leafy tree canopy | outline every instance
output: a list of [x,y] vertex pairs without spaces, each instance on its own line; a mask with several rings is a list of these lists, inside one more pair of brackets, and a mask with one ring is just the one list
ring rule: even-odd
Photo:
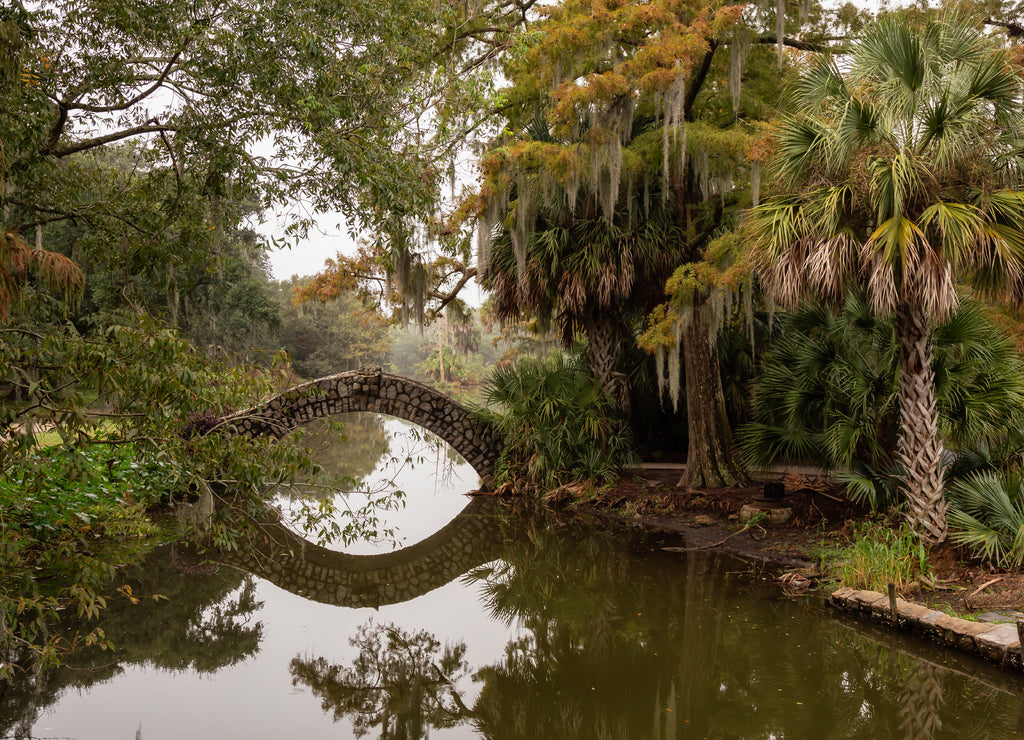
[[[68,219],[86,223],[117,212],[122,203],[89,176],[94,164],[112,144],[133,142],[137,155],[122,165],[124,178],[159,171],[164,173],[155,196],[197,197],[207,204],[239,192],[266,208],[302,199],[316,209],[341,209],[355,228],[369,229],[380,239],[405,238],[412,222],[431,211],[442,174],[438,164],[450,151],[453,133],[465,122],[469,88],[458,88],[463,78],[443,73],[444,63],[457,45],[452,29],[465,17],[462,9],[426,0],[331,2],[312,0],[284,3],[262,0],[234,2],[159,0],[142,4],[95,0],[73,3],[44,2],[27,6],[18,1],[0,15],[0,33],[5,41],[0,92],[0,177],[5,220],[23,230],[43,222]],[[300,218],[291,223],[291,235],[301,236],[310,223]],[[165,231],[181,213],[167,207]],[[131,220],[121,211],[122,230],[134,231]]]

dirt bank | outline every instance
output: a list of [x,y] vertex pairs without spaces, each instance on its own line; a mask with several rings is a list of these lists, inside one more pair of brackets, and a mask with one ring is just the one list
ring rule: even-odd
[[[688,491],[676,487],[680,471],[651,469],[634,472],[613,486],[593,493],[577,504],[571,491],[553,494],[551,504],[571,506],[595,516],[628,522],[643,529],[683,534],[688,548],[713,549],[733,553],[748,559],[777,564],[785,571],[800,575],[803,588],[825,583],[830,589],[839,586],[820,570],[822,550],[849,542],[851,534],[850,523],[870,514],[866,508],[848,501],[840,489],[813,475],[787,474],[785,496],[781,501],[766,501],[762,483],[752,487]],[[990,568],[971,558],[965,550],[947,546],[931,555],[932,583],[923,583],[904,591],[899,596],[971,618],[986,611],[1024,610],[1024,573]],[[792,517],[784,523],[768,523],[763,517],[746,527],[740,522],[740,515],[745,506],[791,509]]]

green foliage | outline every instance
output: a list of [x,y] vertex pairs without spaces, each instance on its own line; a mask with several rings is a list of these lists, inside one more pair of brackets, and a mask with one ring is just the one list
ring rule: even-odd
[[[431,148],[443,149],[473,107],[442,106],[442,92],[465,92],[464,104],[475,99],[468,82],[476,75],[433,75],[423,70],[450,58],[439,50],[438,32],[461,15],[456,9],[427,0],[275,3],[262,0],[183,3],[156,0],[142,6],[98,0],[75,3],[32,6],[17,26],[4,24],[14,36],[18,76],[0,89],[0,137],[5,147],[6,204],[15,207],[14,223],[37,222],[36,208],[48,217],[74,218],[88,230],[97,230],[106,216],[121,220],[124,237],[140,236],[168,246],[197,238],[201,220],[216,222],[219,205],[234,190],[264,205],[285,203],[303,196],[317,208],[343,207],[356,225],[375,226],[382,237],[408,232],[408,217],[430,210],[442,176]],[[123,172],[124,180],[160,175],[150,195],[169,195],[166,229],[161,232],[131,218],[131,210],[106,182],[90,181],[79,167],[117,142],[136,142],[141,157]],[[430,132],[405,130],[410,117],[427,116],[436,124]],[[310,223],[296,217],[293,234],[303,233]],[[83,196],[91,184],[97,197],[88,201]]]
[[887,520],[867,520],[854,524],[850,543],[830,551],[825,555],[832,576],[843,585],[859,589],[867,589],[885,593],[890,582],[901,592],[906,591],[911,582],[922,576],[928,576],[927,552],[907,523],[900,523],[897,527]]
[[432,349],[425,360],[417,366],[417,371],[424,376],[434,381],[452,383],[474,383],[478,382],[483,372],[483,366],[478,355],[459,354],[454,347],[445,345],[440,351],[437,347]]
[[[17,465],[0,474],[0,606],[0,679],[11,678],[16,663],[35,663],[40,669],[59,662],[69,651],[88,645],[110,646],[101,628],[87,626],[107,603],[98,592],[107,585],[114,572],[112,564],[132,555],[140,540],[151,536],[157,531],[146,515],[146,505],[162,498],[167,466],[158,462],[139,464],[130,446],[77,448],[64,446],[30,451]],[[51,634],[51,625],[58,609],[69,609],[80,618],[85,629],[69,637]]]
[[[753,421],[741,428],[738,435],[742,452],[752,465],[768,466],[778,460],[805,461],[839,472],[853,498],[881,508],[894,500],[900,470],[895,461],[897,430],[898,347],[892,321],[875,317],[862,297],[850,293],[841,311],[817,303],[780,317],[776,338],[763,358],[751,401]],[[936,330],[933,368],[943,441],[960,459],[950,470],[960,476],[974,466],[996,466],[1021,445],[1020,430],[1024,411],[1024,364],[1011,340],[999,330],[983,306],[967,300]]]
[[296,305],[294,299],[296,290],[309,284],[309,278],[276,282],[277,298],[281,319],[278,335],[281,346],[289,355],[296,372],[305,378],[316,378],[369,366],[382,366],[390,348],[389,322],[364,298],[349,290],[340,291],[328,300],[309,300]]
[[[110,561],[97,554],[111,542],[135,540],[153,532],[144,517],[144,507],[159,502],[200,500],[195,524],[207,528],[215,542],[234,544],[233,519],[261,510],[267,485],[291,483],[297,474],[315,467],[294,443],[210,433],[226,410],[246,407],[273,390],[273,375],[212,360],[173,332],[145,317],[109,316],[100,330],[86,333],[67,321],[39,335],[38,318],[49,304],[40,299],[32,316],[16,315],[0,327],[0,388],[10,396],[0,407],[3,436],[0,446],[0,573],[0,627],[5,675],[12,670],[13,654],[42,665],[60,660],[66,651],[82,646],[82,641],[56,643],[48,637],[50,621],[58,618],[57,609],[70,608],[92,620],[104,605],[96,593],[112,576]],[[40,450],[36,445],[37,431],[50,428],[60,436],[60,444]],[[223,495],[225,505],[214,515],[214,493]],[[103,641],[95,631],[82,639]],[[45,588],[37,578],[50,577]]]
[[515,365],[495,369],[485,382],[485,398],[488,405],[501,410],[488,412],[487,416],[501,431],[505,444],[496,473],[497,480],[511,482],[530,490],[542,492],[583,479],[605,484],[613,479],[624,466],[634,461],[630,435],[613,402],[600,388],[578,362],[565,360],[561,355],[555,355],[546,361],[524,360]]
[[950,537],[954,543],[966,546],[976,555],[1000,567],[1020,568],[1024,563],[1024,476],[1018,470],[1010,472],[990,472],[976,473],[952,484],[946,491],[950,502],[949,520],[952,530]]
[[144,509],[165,499],[173,477],[173,466],[168,462],[158,460],[138,461],[132,445],[116,446],[97,445],[93,446],[62,446],[33,450],[14,468],[0,476],[0,518],[5,532],[13,532],[43,540],[50,537],[76,536],[86,531],[95,536],[118,540],[145,535],[151,530],[144,517]]

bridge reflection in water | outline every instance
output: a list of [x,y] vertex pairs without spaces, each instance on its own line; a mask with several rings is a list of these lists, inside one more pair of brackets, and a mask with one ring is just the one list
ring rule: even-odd
[[220,563],[236,567],[265,579],[290,592],[324,604],[351,607],[376,607],[408,601],[441,587],[476,567],[499,557],[504,545],[497,520],[493,516],[493,499],[477,496],[449,523],[432,535],[415,544],[390,553],[367,555],[356,555],[330,550],[315,544],[277,523],[259,523],[252,544],[239,550],[214,553],[211,557]]

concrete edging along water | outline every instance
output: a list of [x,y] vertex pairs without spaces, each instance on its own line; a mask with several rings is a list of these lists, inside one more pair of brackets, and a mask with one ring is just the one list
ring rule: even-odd
[[900,630],[924,635],[939,643],[981,656],[1005,667],[1024,669],[1024,661],[1016,623],[993,623],[977,622],[955,617],[919,604],[896,598],[896,614],[895,621],[888,596],[877,592],[843,587],[833,592],[828,599],[830,605],[858,616],[893,625]]

